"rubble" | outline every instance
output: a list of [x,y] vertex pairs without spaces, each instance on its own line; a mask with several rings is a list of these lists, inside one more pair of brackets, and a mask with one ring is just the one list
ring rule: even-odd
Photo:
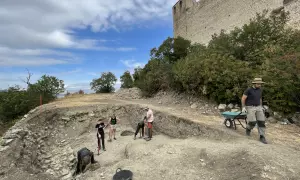
[[113,95],[115,96],[122,99],[140,99],[142,97],[141,94],[141,90],[137,88],[133,87],[135,88],[131,88],[125,89],[126,88],[121,88]]

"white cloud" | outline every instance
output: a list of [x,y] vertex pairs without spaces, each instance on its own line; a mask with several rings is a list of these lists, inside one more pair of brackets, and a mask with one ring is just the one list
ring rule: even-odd
[[121,61],[126,67],[130,68],[130,69],[139,67],[143,68],[145,64],[141,62],[136,62],[138,61],[132,59],[130,60],[121,60]]
[[[78,77],[81,77],[82,75],[83,70],[80,68],[77,68],[66,71],[59,71],[50,73],[44,72],[33,72],[29,70],[31,77],[30,81],[31,83],[35,83],[41,76],[45,74],[50,76],[54,76],[58,78],[59,79],[64,80],[65,86],[66,87],[70,84],[74,84],[78,83],[77,81]],[[24,71],[20,72],[0,72],[0,89],[5,89],[11,86],[15,85],[19,85],[24,88],[28,86],[22,81],[27,79],[25,78],[28,77],[28,72]],[[88,80],[84,81],[82,82],[88,82]]]
[[[114,0],[88,0],[84,1],[80,0],[66,0],[62,1],[54,0],[43,0],[39,1],[35,0],[11,0],[7,1],[0,1],[0,65],[6,66],[35,65],[39,64],[44,65],[60,64],[71,63],[63,58],[38,58],[34,56],[47,55],[51,55],[68,56],[66,52],[57,51],[57,49],[78,49],[108,51],[131,51],[136,49],[133,47],[118,47],[112,48],[105,45],[106,40],[87,39],[76,36],[75,29],[90,29],[94,32],[102,32],[111,29],[119,31],[127,28],[131,25],[140,25],[150,20],[166,19],[170,20],[171,10],[172,5],[178,0],[154,0],[150,1],[140,0],[128,0],[124,1]],[[22,61],[18,55],[32,56]],[[50,50],[55,48],[56,50]]]
[[134,73],[134,69],[139,67],[142,68],[145,66],[145,63],[141,62],[137,62],[136,60],[131,59],[129,60],[121,60],[122,63],[126,66],[128,71],[132,74]]
[[154,0],[150,1],[138,0],[128,0],[124,1],[114,0],[107,1],[103,0],[66,0],[62,1],[54,0],[42,0],[44,1],[30,0],[25,1],[19,0],[11,0],[9,1],[0,1],[0,38],[3,45],[10,47],[72,47],[82,43],[74,34],[73,29],[82,29],[89,28],[95,32],[105,31],[109,29],[121,29],[127,25],[138,24],[148,20],[170,18],[172,5],[178,0]]

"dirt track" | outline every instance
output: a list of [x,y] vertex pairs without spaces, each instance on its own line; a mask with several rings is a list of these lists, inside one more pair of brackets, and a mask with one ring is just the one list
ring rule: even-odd
[[[56,165],[69,158],[68,151],[76,151],[84,146],[92,150],[96,150],[95,132],[94,125],[98,118],[102,117],[106,118],[114,111],[122,120],[117,133],[117,140],[110,143],[106,141],[107,151],[96,157],[101,167],[95,167],[76,179],[112,179],[115,170],[119,167],[131,170],[134,174],[134,179],[141,180],[156,179],[160,180],[167,179],[268,179],[299,179],[300,167],[299,141],[300,137],[296,127],[290,126],[268,125],[267,137],[270,144],[264,145],[257,141],[257,132],[255,131],[250,138],[244,137],[244,131],[240,128],[236,131],[225,128],[220,117],[216,116],[206,116],[197,112],[197,110],[181,106],[169,106],[154,103],[148,104],[149,100],[140,100],[128,101],[115,99],[110,95],[90,95],[86,96],[64,99],[43,107],[25,120],[31,132],[35,131],[50,138],[42,142],[47,148],[38,148],[41,152],[46,151],[42,158],[51,155],[48,166],[45,159],[35,163],[45,167],[40,171],[37,165],[31,168],[23,168],[29,164],[24,159],[28,158],[32,160],[32,156],[17,156],[21,151],[24,155],[34,147],[17,148],[17,140],[13,141],[8,150],[0,152],[0,157],[7,160],[0,163],[4,168],[1,179],[39,179],[43,177],[52,178],[64,178],[68,176],[58,177],[67,168],[66,164],[61,167]],[[143,115],[142,107],[147,106],[153,109],[156,118],[154,127],[156,131],[153,141],[147,142],[141,139],[133,140],[131,136],[119,136],[123,130],[133,131],[133,128]],[[60,119],[70,114],[81,113],[81,115],[66,123]],[[19,162],[19,166],[6,167],[11,161]],[[25,125],[25,122],[20,122],[15,126],[20,127]],[[94,116],[89,116],[86,112],[93,112]],[[47,131],[42,128],[42,124],[47,127]],[[280,132],[280,136],[276,133]]]

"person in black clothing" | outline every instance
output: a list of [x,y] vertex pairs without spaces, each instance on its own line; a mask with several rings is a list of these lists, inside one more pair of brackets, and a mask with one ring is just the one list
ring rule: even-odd
[[95,161],[93,152],[88,149],[85,147],[81,149],[77,152],[77,157],[78,161],[77,163],[76,174],[83,173],[86,169],[86,168],[90,163],[93,164],[98,162],[96,161]]
[[145,121],[147,118],[145,115],[144,119],[137,124],[136,133],[135,131],[134,140],[135,140],[137,135],[140,130],[141,128],[142,130],[140,134],[140,138],[142,138],[144,135],[144,129]]
[[246,113],[247,115],[247,120],[246,135],[250,137],[251,131],[255,126],[257,123],[258,131],[258,132],[260,136],[260,141],[265,144],[267,144],[267,142],[265,136],[265,128],[266,130],[265,121],[265,116],[262,104],[262,90],[261,85],[264,84],[264,83],[261,78],[255,78],[252,83],[253,85],[252,87],[248,88],[245,90],[241,99],[242,107],[242,112]]
[[101,148],[101,144],[100,141],[102,141],[102,145],[103,151],[106,151],[105,147],[105,143],[104,139],[105,139],[104,133],[105,135],[104,130],[105,129],[107,125],[104,124],[104,122],[102,122],[101,118],[96,125],[95,128],[97,128],[97,138],[98,142],[97,140],[98,144],[98,154],[99,156],[99,152]]

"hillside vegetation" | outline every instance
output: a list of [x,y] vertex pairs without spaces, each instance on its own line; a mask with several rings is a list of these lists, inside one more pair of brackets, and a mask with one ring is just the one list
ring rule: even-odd
[[192,44],[187,40],[180,37],[176,38],[168,38],[157,48],[153,48],[150,53],[151,57],[148,63],[142,68],[136,68],[133,77],[135,86],[141,89],[144,96],[151,96],[161,90],[169,90],[181,92],[185,92],[210,99],[220,103],[240,103],[240,98],[244,90],[250,85],[253,77],[262,77],[265,82],[264,88],[263,101],[269,105],[273,110],[287,114],[299,110],[300,104],[300,31],[288,28],[286,26],[289,19],[289,13],[284,11],[269,14],[265,11],[258,15],[247,24],[240,28],[236,28],[230,32],[221,31],[220,34],[214,34],[211,40],[207,46],[199,44]]
[[64,86],[64,81],[60,80],[53,76],[44,75],[35,83],[29,83],[31,74],[29,73],[26,84],[29,86],[25,89],[20,86],[16,85],[0,92],[0,121],[4,122],[5,124],[9,123],[13,120],[25,114],[32,109],[40,105],[40,97],[42,97],[42,103],[47,103],[55,99],[58,94],[65,91]]

